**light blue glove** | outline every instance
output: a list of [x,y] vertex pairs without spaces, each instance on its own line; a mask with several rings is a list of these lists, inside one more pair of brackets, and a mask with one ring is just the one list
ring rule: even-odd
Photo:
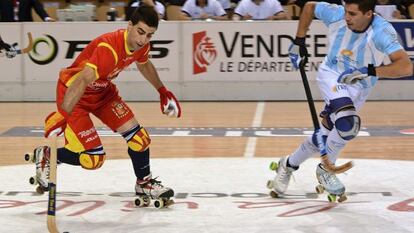
[[299,69],[299,66],[303,59],[304,64],[306,64],[307,63],[308,53],[305,43],[305,38],[296,38],[293,43],[289,46],[288,55],[293,65],[296,69]]
[[339,83],[350,84],[354,84],[358,81],[362,80],[370,76],[376,76],[376,74],[375,67],[371,64],[367,66],[369,67],[353,68],[349,69],[345,71],[338,77],[337,82]]

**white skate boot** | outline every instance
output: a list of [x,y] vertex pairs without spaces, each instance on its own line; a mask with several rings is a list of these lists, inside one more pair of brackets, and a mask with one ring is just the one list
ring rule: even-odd
[[274,198],[276,198],[285,193],[289,184],[290,179],[292,175],[292,172],[297,170],[291,167],[287,167],[287,157],[284,157],[280,159],[278,163],[277,163],[273,161],[270,165],[270,169],[276,171],[276,175],[274,179],[275,180],[270,180],[267,182],[267,186],[270,190],[271,188],[270,196]]
[[46,146],[41,146],[34,149],[33,153],[29,153],[25,154],[25,160],[36,164],[36,175],[32,177],[30,177],[29,182],[33,185],[39,185],[36,189],[37,194],[38,193],[43,195],[44,191],[48,191],[48,185],[50,169],[50,164],[49,160],[50,156],[50,147]]
[[335,202],[337,196],[339,197],[338,202],[342,202],[346,200],[347,198],[345,194],[345,188],[341,181],[337,178],[335,174],[330,173],[324,169],[322,164],[319,164],[316,169],[316,176],[319,183],[320,184],[316,186],[316,191],[318,194],[322,194],[325,190],[329,193],[328,198],[329,202]]
[[165,187],[160,183],[162,182],[152,178],[151,172],[148,176],[144,177],[144,179],[140,180],[137,179],[136,186],[135,185],[136,195],[139,197],[135,201],[135,205],[141,207],[145,207],[150,205],[151,199],[154,200],[154,206],[157,208],[161,208],[166,207],[173,204],[175,202],[169,199],[174,196],[174,192],[171,188]]

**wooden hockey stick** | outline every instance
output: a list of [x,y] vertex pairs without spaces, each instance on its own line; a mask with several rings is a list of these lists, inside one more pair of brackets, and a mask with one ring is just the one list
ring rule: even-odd
[[48,187],[49,187],[48,209],[47,214],[47,226],[50,233],[57,233],[59,232],[57,227],[55,215],[56,215],[56,183],[57,179],[56,175],[57,171],[57,135],[50,135],[50,170]]
[[[34,44],[32,35],[29,31],[27,34],[29,42],[26,48],[20,49],[16,49],[16,53],[18,54],[22,54],[30,52],[33,48]],[[10,46],[14,48],[17,46],[17,42]],[[0,38],[0,44],[5,44],[5,42]],[[6,56],[3,53],[3,52],[0,51],[1,56]]]
[[30,52],[33,48],[34,43],[33,42],[32,34],[29,31],[27,34],[29,42],[26,48],[20,49],[22,50],[17,50],[18,55],[19,54],[22,54]]
[[333,173],[342,173],[348,170],[354,166],[351,160],[342,165],[336,166],[329,161],[326,151],[324,141],[323,141],[319,123],[312,95],[305,70],[306,59],[303,59],[300,64],[299,67],[300,72],[304,87],[310,111],[315,132],[317,139],[318,147],[320,152],[322,164],[327,171]]

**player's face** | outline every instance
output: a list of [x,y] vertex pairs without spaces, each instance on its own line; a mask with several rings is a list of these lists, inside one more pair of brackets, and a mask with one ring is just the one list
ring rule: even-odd
[[147,44],[151,39],[153,35],[157,29],[153,27],[148,26],[148,25],[141,21],[136,24],[137,25],[133,25],[131,24],[133,23],[129,22],[127,30],[128,30],[127,43],[128,46],[130,50],[137,50],[141,48]]
[[362,31],[366,29],[370,23],[373,16],[373,12],[369,11],[365,13],[359,10],[359,8],[357,4],[345,4],[345,17],[347,25],[350,30],[357,31]]

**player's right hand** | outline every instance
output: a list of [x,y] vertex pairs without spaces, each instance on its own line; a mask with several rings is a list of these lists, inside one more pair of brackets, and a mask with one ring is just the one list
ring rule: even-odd
[[163,86],[158,89],[158,91],[160,95],[160,106],[162,113],[170,117],[174,117],[179,118],[181,115],[181,108],[179,103],[173,93],[168,90]]
[[293,65],[296,69],[298,69],[300,64],[302,61],[302,59],[305,65],[308,61],[308,57],[309,55],[306,46],[305,42],[305,38],[302,38],[296,37],[294,41],[290,46],[288,51],[288,55]]

